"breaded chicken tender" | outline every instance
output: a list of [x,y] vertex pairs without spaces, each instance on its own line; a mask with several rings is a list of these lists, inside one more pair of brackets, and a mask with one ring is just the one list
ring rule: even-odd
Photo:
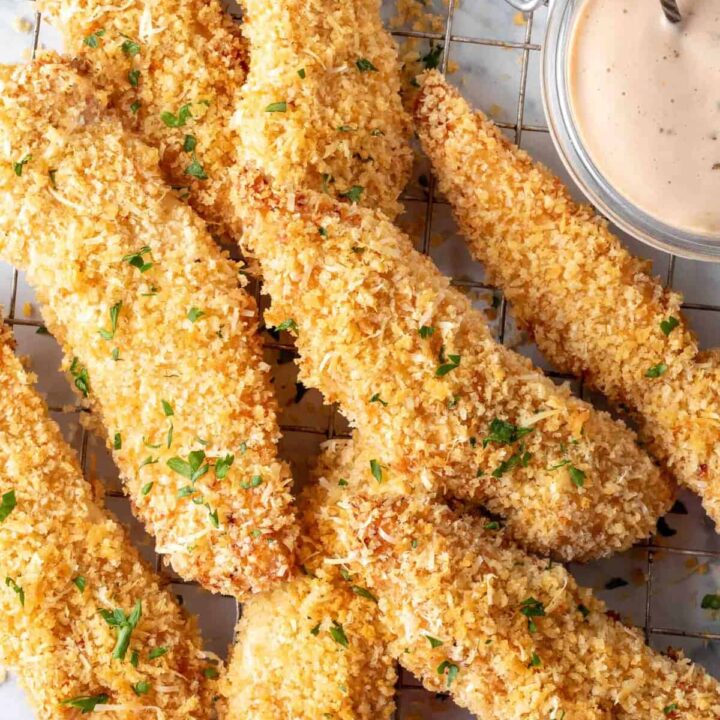
[[254,596],[243,607],[243,616],[238,626],[235,647],[220,689],[227,699],[228,709],[226,720],[323,720],[388,720],[393,716],[396,675],[394,658],[388,652],[389,636],[379,621],[375,597],[346,573],[347,581],[341,578],[336,567],[327,573],[320,567],[320,577],[300,578],[261,595]]
[[378,599],[383,623],[392,636],[391,651],[430,691],[449,692],[455,701],[484,720],[581,720],[632,720],[670,717],[715,720],[720,716],[720,684],[684,658],[674,661],[647,648],[640,633],[608,617],[605,606],[588,589],[580,588],[564,568],[524,554],[507,541],[497,523],[473,514],[460,514],[422,494],[413,493],[401,477],[382,486],[367,484],[364,467],[368,457],[340,440],[328,448],[319,469],[320,482],[306,493],[304,509],[307,526],[327,555],[315,554],[316,562],[343,563]]
[[243,0],[243,31],[250,44],[250,69],[233,122],[239,132],[241,161],[254,164],[283,184],[327,192],[336,197],[345,197],[382,210],[391,218],[401,210],[397,198],[408,180],[413,157],[408,143],[412,124],[401,103],[399,66],[396,46],[380,20],[380,0],[349,0],[339,3],[334,0]]
[[216,233],[229,232],[227,223],[233,220],[224,213],[227,198],[224,170],[234,161],[237,140],[229,127],[229,119],[237,103],[239,91],[245,79],[247,61],[245,44],[236,25],[216,0],[163,0],[152,2],[133,0],[110,2],[103,0],[38,0],[38,7],[62,32],[68,51],[81,60],[77,67],[91,73],[97,86],[108,93],[111,104],[127,129],[138,132],[148,144],[158,148],[161,167],[167,181],[181,191]]
[[494,341],[481,313],[439,273],[431,261],[415,251],[410,240],[379,213],[340,204],[320,193],[276,193],[259,175],[239,179],[236,205],[245,215],[244,243],[258,260],[272,304],[266,319],[296,329],[302,382],[321,390],[328,402],[338,402],[345,415],[361,430],[363,444],[375,448],[366,472],[367,482],[383,483],[398,473],[413,479],[413,488],[481,503],[505,518],[512,537],[532,550],[566,559],[586,559],[616,551],[647,535],[672,499],[672,486],[637,445],[635,435],[622,424],[571,395],[567,387],[557,387],[523,358]]
[[502,287],[519,321],[527,328],[546,357],[560,370],[579,375],[617,404],[633,410],[644,442],[678,479],[699,494],[709,515],[720,524],[720,366],[717,355],[699,352],[697,340],[680,311],[681,296],[665,289],[649,272],[647,263],[631,256],[590,206],[576,204],[558,178],[508,141],[482,113],[473,113],[457,91],[449,86],[437,72],[424,75],[416,112],[419,136],[473,252],[485,265],[490,281]]
[[0,656],[0,663],[16,672],[39,720],[74,720],[94,708],[101,717],[128,720],[142,718],[208,720],[213,717],[214,682],[204,676],[212,665],[205,659],[195,621],[190,620],[139,557],[122,527],[97,503],[75,457],[32,385],[32,381],[11,350],[11,333],[0,324],[0,487]]
[[295,525],[288,467],[277,459],[278,425],[268,366],[263,362],[254,301],[240,285],[237,266],[216,248],[200,219],[171,193],[157,173],[157,152],[123,131],[118,122],[99,118],[102,98],[96,101],[72,68],[50,56],[31,66],[17,69],[3,82],[0,103],[0,254],[27,271],[41,301],[46,324],[66,351],[65,365],[78,392],[86,398],[101,423],[137,514],[178,573],[215,591],[237,597],[266,588],[292,574]]

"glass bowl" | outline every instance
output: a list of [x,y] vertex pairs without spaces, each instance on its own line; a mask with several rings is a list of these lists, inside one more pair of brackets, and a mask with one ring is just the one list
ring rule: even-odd
[[541,82],[543,101],[552,139],[559,154],[568,171],[583,192],[602,214],[627,233],[650,245],[679,256],[700,260],[720,262],[720,235],[713,233],[700,233],[674,227],[646,213],[618,192],[606,179],[593,162],[583,144],[573,117],[569,93],[569,78],[568,67],[571,35],[578,12],[584,0],[553,0],[550,5],[547,29],[541,56]]

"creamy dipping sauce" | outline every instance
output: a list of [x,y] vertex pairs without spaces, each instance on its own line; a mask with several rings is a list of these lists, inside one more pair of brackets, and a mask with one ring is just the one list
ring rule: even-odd
[[683,21],[675,27],[665,19],[658,0],[584,0],[578,11],[570,43],[568,86],[573,117],[582,141],[594,164],[610,185],[646,213],[673,227],[694,232],[720,234],[720,0],[679,0]]

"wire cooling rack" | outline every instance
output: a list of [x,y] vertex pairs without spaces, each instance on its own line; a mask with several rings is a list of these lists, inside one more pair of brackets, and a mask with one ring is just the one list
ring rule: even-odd
[[[684,491],[672,512],[659,524],[657,535],[623,555],[586,566],[570,567],[581,583],[593,587],[621,619],[643,629],[648,643],[661,650],[676,646],[720,677],[720,616],[699,608],[702,596],[720,589],[720,539],[694,496]],[[576,191],[553,149],[542,112],[539,88],[539,57],[547,15],[546,7],[526,16],[515,12],[502,0],[423,0],[443,22],[429,31],[424,25],[397,26],[395,0],[384,3],[384,12],[399,42],[443,47],[441,68],[473,104],[485,110],[511,139],[550,166]],[[63,376],[58,371],[60,352],[51,336],[36,334],[42,325],[31,291],[18,271],[0,263],[0,302],[5,308],[5,321],[14,328],[20,354],[28,355],[53,414],[80,455],[86,477],[106,480],[108,505],[130,529],[131,536],[191,611],[197,613],[208,647],[224,656],[240,609],[232,599],[209,595],[193,583],[185,583],[161,564],[150,539],[132,517],[106,449],[80,426],[78,408]],[[450,218],[449,207],[438,194],[427,164],[420,158],[405,197],[407,212],[400,222],[414,236],[418,249],[431,256],[476,305],[485,310],[499,340],[528,355],[558,382],[570,382],[575,392],[603,407],[603,400],[589,393],[580,380],[554,373],[535,348],[518,333],[502,294],[485,282],[481,265],[472,261]],[[347,434],[347,424],[335,409],[323,406],[320,396],[297,383],[293,361],[293,347],[266,333],[266,350],[275,367],[275,384],[282,409],[283,453],[292,463],[296,477],[303,477],[322,440]],[[641,245],[623,235],[632,252],[647,258],[667,285],[686,294],[684,308],[706,348],[720,343],[720,267],[682,259]],[[19,63],[44,46],[60,48],[57,37],[35,10],[33,0],[0,0],[0,61]],[[403,672],[398,683],[396,720],[459,720],[470,716],[443,697],[426,694],[415,679]],[[0,686],[0,720],[32,720],[12,680]],[[262,307],[259,284],[251,285]]]

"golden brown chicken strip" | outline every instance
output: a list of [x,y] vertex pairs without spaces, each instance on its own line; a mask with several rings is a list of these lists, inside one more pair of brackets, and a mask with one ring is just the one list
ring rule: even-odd
[[157,552],[166,554],[177,572],[217,592],[239,597],[288,578],[292,571],[295,528],[288,467],[277,459],[278,424],[268,365],[263,362],[254,301],[241,287],[237,266],[216,248],[200,219],[171,193],[157,172],[157,152],[100,115],[104,100],[65,62],[50,55],[28,67],[16,69],[3,83],[0,104],[0,253],[26,272],[42,303],[47,325],[66,350],[66,367],[99,418],[137,514],[157,540]]
[[408,143],[412,124],[401,103],[399,66],[395,44],[382,25],[379,0],[349,0],[339,3],[334,0],[244,0],[243,32],[250,42],[250,69],[233,122],[239,132],[241,161],[253,163],[278,181],[299,188],[322,189],[334,196],[351,198],[369,207],[377,207],[393,218],[401,210],[397,199],[408,179],[413,157]]
[[39,720],[75,719],[94,709],[105,717],[126,720],[138,718],[186,718],[190,720],[209,720],[213,715],[213,682],[204,676],[213,674],[203,652],[195,621],[190,620],[139,557],[120,525],[96,502],[75,457],[31,384],[32,380],[13,353],[10,331],[0,324],[0,504],[0,575],[3,579],[0,595],[0,663],[16,672]]
[[415,251],[410,240],[379,213],[337,203],[324,194],[274,192],[260,176],[239,178],[236,207],[245,215],[244,243],[258,259],[272,301],[268,321],[296,330],[302,381],[321,390],[328,401],[337,401],[348,418],[361,430],[363,443],[375,450],[366,471],[367,482],[382,483],[397,473],[413,478],[415,488],[483,503],[506,519],[511,534],[526,547],[563,558],[587,558],[614,552],[649,534],[672,498],[672,486],[637,445],[635,435],[622,424],[570,395],[568,388],[556,386],[523,358],[494,341],[481,313],[437,271],[432,262]]
[[635,412],[643,441],[677,478],[701,496],[705,507],[716,523],[720,522],[720,367],[716,355],[700,353],[697,341],[680,311],[681,298],[648,274],[647,264],[631,256],[589,206],[576,204],[558,178],[505,139],[483,113],[473,113],[466,102],[436,72],[425,75],[415,115],[421,140],[474,254],[483,262],[491,280],[503,289],[521,323],[528,329],[541,350],[558,369],[582,376],[614,402]]
[[484,720],[572,720],[636,720],[640,718],[714,720],[720,716],[720,684],[686,659],[674,661],[647,648],[639,632],[608,617],[604,604],[578,585],[563,567],[529,556],[507,542],[497,522],[475,515],[455,512],[427,495],[414,493],[402,477],[381,486],[369,485],[365,478],[366,454],[341,441],[330,446],[319,468],[319,482],[306,493],[303,518],[310,532],[328,556],[317,552],[308,562],[342,565],[378,599],[382,621],[392,637],[391,652],[432,691],[449,692],[454,700]]

